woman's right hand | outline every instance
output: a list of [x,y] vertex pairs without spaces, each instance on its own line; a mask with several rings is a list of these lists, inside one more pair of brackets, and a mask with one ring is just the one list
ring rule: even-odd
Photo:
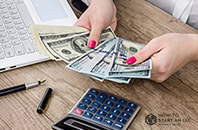
[[116,15],[116,8],[113,2],[113,0],[89,0],[90,5],[87,10],[86,10],[75,24],[75,26],[80,26],[88,29],[91,30],[90,35],[88,41],[88,46],[89,48],[93,48],[98,45],[100,38],[101,32],[109,26],[114,30],[116,29],[117,22]]
[[143,49],[133,55],[132,57],[128,58],[126,62],[129,64],[135,64],[140,63],[152,56],[152,63],[151,80],[153,80],[157,82],[162,82],[164,81],[170,76],[186,64],[190,62],[191,61],[198,60],[198,34],[189,34],[169,33],[171,34],[166,34],[159,37],[155,38],[148,43]]

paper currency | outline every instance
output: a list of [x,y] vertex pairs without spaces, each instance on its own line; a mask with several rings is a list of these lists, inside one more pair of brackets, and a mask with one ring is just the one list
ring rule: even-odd
[[39,52],[40,53],[47,56],[52,59],[57,61],[62,60],[68,63],[67,68],[71,69],[84,74],[102,82],[104,79],[120,83],[129,83],[132,78],[150,78],[151,74],[152,64],[150,58],[143,62],[139,64],[133,65],[128,65],[125,60],[127,59],[137,52],[142,49],[145,45],[129,41],[116,37],[110,27],[101,32],[100,43],[96,48],[92,49],[88,48],[87,44],[88,38],[90,34],[90,31],[84,28],[80,27],[55,26],[41,25],[32,25],[30,26],[36,46]]
[[[116,38],[112,38],[110,39],[106,41],[105,41],[98,46],[94,49],[93,49],[89,52],[84,54],[75,60],[71,62],[71,63],[66,66],[66,67],[76,71],[81,71],[82,73],[81,69],[82,71],[83,67],[87,67],[87,63],[89,64],[90,61],[95,57],[104,51],[104,47],[105,48],[111,45],[111,41],[112,41]],[[86,71],[85,72],[86,74]]]
[[[113,77],[105,77],[106,69],[107,71],[109,63],[111,60],[111,55],[113,54],[114,47],[116,43],[116,37],[114,37],[104,42],[93,50],[85,54],[78,58],[74,61],[68,65],[66,66],[69,68],[85,74],[90,76],[91,75],[95,77],[97,77],[109,80],[114,81],[121,83],[129,83],[130,79],[131,78],[124,78],[126,77],[121,78]],[[93,55],[94,53],[94,57],[89,55]],[[107,62],[109,59],[110,61],[108,62]]]
[[142,49],[145,45],[136,43],[134,42],[129,41],[119,38],[117,38],[117,41],[114,52],[110,65],[109,72],[129,72],[141,70],[151,70],[151,59],[149,59],[145,61],[142,63],[134,65],[130,65],[126,63],[127,58],[131,57],[132,56],[131,53],[128,52],[128,50],[126,50],[122,43],[126,43],[127,41],[128,45],[130,42],[130,48],[133,48],[134,52],[135,53]]
[[[30,27],[38,50],[41,54],[45,55],[54,60],[63,60],[68,63],[82,55],[90,50],[87,46],[87,42],[90,32],[90,31],[81,27],[74,27],[60,26],[32,25]],[[107,30],[102,31],[101,35],[100,42],[102,42],[114,36],[114,34],[110,27],[106,29]]]
[[[71,63],[67,66],[69,68],[85,74],[109,80],[120,83],[129,83],[130,79],[133,78],[150,78],[151,66],[151,60],[149,59],[142,63],[133,66],[126,63],[126,59],[132,56],[125,48],[121,43],[122,42],[126,40],[120,38],[114,37],[102,43],[100,46],[96,47],[96,49],[86,53],[82,56],[78,58]],[[127,40],[128,44],[130,42],[131,44],[130,46],[135,50],[139,51],[140,50],[144,47],[144,45],[132,42],[128,41]],[[88,58],[90,54],[94,55],[94,58],[92,55],[92,58]],[[99,47],[100,47],[103,46],[103,47],[99,52]]]
[[118,77],[133,78],[150,78],[150,74],[151,76],[150,70],[143,70],[141,71],[124,72],[110,72],[108,76],[109,77]]

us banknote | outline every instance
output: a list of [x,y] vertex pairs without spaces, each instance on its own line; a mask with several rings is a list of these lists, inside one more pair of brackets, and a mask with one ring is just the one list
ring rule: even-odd
[[44,47],[42,42],[43,38],[45,40],[49,39],[50,40],[58,39],[58,38],[63,36],[66,37],[70,36],[70,34],[77,34],[81,33],[80,34],[88,31],[87,29],[79,27],[75,27],[74,29],[74,27],[66,26],[58,26],[42,25],[37,25],[34,24],[30,25],[30,28],[32,32],[33,38],[35,42],[37,49],[39,52],[40,53],[47,56],[49,55],[50,57],[50,53],[48,53],[48,52]]
[[88,63],[95,57],[100,53],[104,52],[104,49],[109,46],[111,46],[112,42],[115,38],[114,37],[105,41],[99,45],[94,49],[93,49],[89,52],[84,54],[75,60],[71,62],[71,63],[66,66],[66,67],[76,71],[80,71],[84,68],[82,67],[86,67],[87,62]]
[[[93,54],[93,51],[93,50],[84,54],[84,55],[75,60],[67,66],[69,68],[77,71],[81,73],[87,74],[87,75],[109,80],[120,83],[129,83],[131,78],[150,78],[152,65],[150,59],[140,64],[134,65],[128,65],[125,60],[131,56],[132,56],[125,48],[125,47],[120,43],[124,41],[126,44],[125,40],[117,37],[113,38],[108,40],[108,43],[107,41],[102,43],[101,45],[106,44],[106,45],[103,49],[99,51],[97,47],[96,49]],[[141,50],[144,46],[144,45],[136,43],[128,41],[126,42],[128,43],[130,42],[130,47],[134,49],[130,49],[135,53]],[[92,55],[92,58],[88,58],[90,54],[94,55],[94,58]]]
[[[129,65],[126,63],[126,59],[130,57],[131,56],[128,52],[119,42],[124,39],[117,38],[116,37],[111,44],[113,45],[108,47],[110,48],[104,48],[107,49],[103,51],[105,52],[104,54],[100,54],[95,57],[91,60],[82,66],[82,68],[80,72],[95,76],[102,77],[106,79],[110,79],[114,78],[117,79],[125,78],[124,80],[127,81],[125,80],[129,81],[130,80],[126,78],[149,78],[150,77],[150,73],[151,65],[149,62],[148,64],[144,63],[133,66]],[[126,55],[120,64],[115,65],[115,59],[122,58],[119,58],[123,56]],[[135,45],[131,45],[135,48],[135,46],[137,46],[136,48],[139,52],[139,48],[141,48],[142,44],[132,43]],[[128,71],[125,72],[123,71],[126,67]],[[114,71],[110,71],[108,70],[112,70],[113,67]],[[117,53],[119,52],[123,52],[121,54]],[[117,56],[120,55],[120,57]],[[124,66],[123,64],[124,61]]]
[[[116,78],[109,77],[111,78],[105,77],[106,70],[108,67],[109,63],[105,61],[110,60],[111,60],[111,56],[115,47],[114,47],[116,43],[116,37],[114,37],[104,42],[93,50],[88,53],[85,54],[80,57],[68,65],[67,67],[71,69],[85,74],[89,76],[91,76],[98,77],[98,78],[110,80],[115,82],[124,83],[129,83],[130,79],[131,78],[119,77],[120,78],[114,77]],[[97,51],[97,55],[95,54],[94,55],[94,57],[89,55],[93,55],[93,52],[96,53]]]
[[150,70],[152,69],[151,60],[150,58],[139,64],[131,65],[127,64],[126,61],[128,58],[132,56],[132,54],[128,52],[128,50],[124,47],[122,43],[128,43],[130,44],[130,48],[134,48],[132,49],[131,49],[134,54],[142,49],[145,45],[129,41],[119,38],[117,38],[117,42],[114,51],[114,55],[113,53],[112,59],[110,63],[109,70],[107,71],[112,72],[129,72],[143,70]]
[[[82,55],[91,50],[87,47],[87,43],[90,32],[89,30],[79,27],[69,27],[63,26],[65,27],[56,26],[52,26],[34,25],[30,25],[37,48],[40,53],[49,57],[54,60],[63,60],[68,63]],[[113,32],[110,27],[103,31],[102,31],[101,35],[100,42],[102,42],[114,36],[115,36]]]

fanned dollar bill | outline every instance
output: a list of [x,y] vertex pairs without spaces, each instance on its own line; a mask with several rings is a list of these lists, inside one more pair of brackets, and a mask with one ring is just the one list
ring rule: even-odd
[[143,48],[145,45],[129,41],[119,38],[117,38],[117,43],[114,50],[114,55],[113,53],[112,59],[110,64],[109,73],[112,72],[129,72],[143,70],[151,70],[152,66],[151,65],[151,60],[150,58],[147,60],[139,64],[131,65],[127,64],[126,61],[128,58],[132,56],[131,53],[130,54],[123,45],[122,43],[130,43],[130,47],[133,48],[132,51],[134,54]]
[[[89,76],[97,77],[102,79],[106,78],[105,79],[120,83],[129,83],[130,79],[131,78],[124,78],[126,77],[120,78],[115,77],[111,78],[105,77],[106,70],[108,69],[109,62],[111,61],[111,56],[115,47],[114,47],[116,43],[116,37],[114,37],[104,42],[100,45],[91,51],[83,55],[72,62],[68,65],[66,66],[71,69],[85,74]],[[93,56],[94,54],[94,58]],[[108,61],[109,59],[110,61]]]
[[104,79],[120,83],[129,83],[132,78],[150,78],[152,66],[150,58],[142,63],[134,65],[128,65],[125,60],[143,48],[145,45],[129,41],[116,37],[110,27],[102,31],[100,39],[100,44],[96,48],[92,49],[88,48],[87,44],[88,38],[90,34],[90,31],[84,28],[80,27],[55,26],[43,25],[32,25],[30,26],[36,46],[39,52],[40,53],[47,56],[52,59],[57,61],[62,60],[68,63],[67,68],[71,69],[84,74],[102,82]]
[[101,53],[103,53],[105,48],[111,45],[111,42],[116,38],[112,38],[110,39],[106,41],[105,41],[98,46],[94,49],[93,49],[90,51],[84,54],[75,60],[71,62],[71,63],[66,66],[66,67],[76,71],[78,71],[82,72],[83,67],[88,67],[85,65],[88,65],[91,60],[94,60],[92,59]]
[[[131,78],[150,78],[151,72],[151,60],[149,59],[140,64],[134,65],[128,65],[125,60],[131,56],[132,56],[125,48],[121,43],[121,42],[126,41],[126,40],[116,37],[114,37],[104,42],[94,50],[90,51],[86,53],[82,56],[78,58],[68,65],[67,67],[76,71],[92,76],[120,83],[129,83]],[[126,42],[130,43],[133,48],[134,53],[135,53],[142,49],[145,45],[140,44],[128,41]],[[102,49],[98,48],[102,47]],[[93,56],[90,55],[95,55]]]
[[139,71],[125,72],[110,72],[108,76],[109,77],[116,78],[114,77],[118,77],[133,78],[150,78],[151,74],[150,70],[141,70],[143,71]]
[[[87,45],[88,38],[90,34],[90,31],[84,28],[80,27],[76,27],[58,26],[36,25],[31,25],[30,27],[32,31],[33,37],[35,41],[38,50],[41,54],[45,55],[54,60],[63,60],[68,63],[82,55],[90,50]],[[102,31],[101,35],[100,42],[102,42],[114,36],[115,36],[113,32],[110,27],[103,31]]]

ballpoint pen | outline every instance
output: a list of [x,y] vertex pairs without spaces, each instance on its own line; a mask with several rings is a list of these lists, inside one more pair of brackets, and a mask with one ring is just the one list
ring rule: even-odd
[[9,88],[8,88],[1,90],[0,91],[0,96],[6,95],[12,93],[20,91],[29,89],[40,85],[40,84],[45,82],[47,80],[41,80],[43,81],[39,81],[26,84],[23,84]]

